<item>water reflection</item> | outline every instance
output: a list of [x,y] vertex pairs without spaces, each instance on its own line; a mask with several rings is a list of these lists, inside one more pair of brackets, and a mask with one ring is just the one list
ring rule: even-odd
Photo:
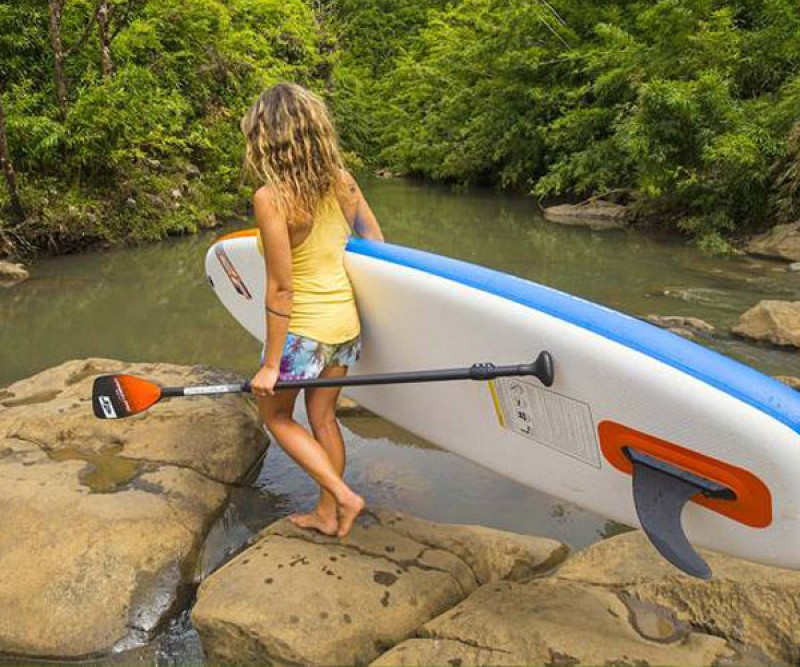
[[[635,315],[693,315],[707,320],[723,333],[729,331],[742,312],[764,298],[800,299],[800,274],[785,271],[782,264],[746,257],[724,259],[707,257],[679,240],[662,238],[635,231],[593,231],[546,222],[532,199],[484,191],[456,192],[440,187],[428,187],[398,180],[383,181],[366,178],[363,186],[391,241],[489,266],[543,283]],[[94,356],[182,363],[207,363],[250,373],[257,358],[259,344],[246,334],[219,305],[206,283],[202,266],[205,251],[216,234],[203,234],[142,247],[45,260],[35,267],[31,281],[0,291],[0,386],[70,358]],[[759,347],[723,336],[709,344],[769,373],[800,374],[799,356],[769,347]]]

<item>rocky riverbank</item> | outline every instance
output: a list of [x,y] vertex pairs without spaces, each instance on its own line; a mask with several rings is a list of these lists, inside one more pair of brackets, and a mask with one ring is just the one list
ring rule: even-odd
[[174,385],[224,381],[225,375],[212,369],[161,364],[132,364],[106,359],[71,361],[0,389],[0,562],[0,654],[29,657],[87,658],[141,645],[156,633],[164,620],[186,603],[187,595],[196,580],[198,559],[206,533],[225,505],[229,488],[245,478],[262,457],[267,444],[252,405],[242,397],[202,398],[166,403],[154,411],[128,420],[104,421],[93,418],[90,401],[93,376],[105,373],[131,373]]
[[263,531],[250,547],[202,583],[192,615],[210,663],[225,665],[286,664],[327,665],[536,665],[667,664],[696,666],[726,664],[766,665],[797,664],[800,573],[762,566],[703,551],[717,576],[709,583],[684,576],[661,559],[638,530],[608,539],[568,558],[568,549],[557,542],[478,527],[435,524],[391,512],[375,511],[364,517],[346,542],[299,530],[284,520]]
[[[800,573],[762,566],[703,551],[716,575],[709,583],[685,577],[662,560],[637,530],[606,539],[574,554],[558,541],[475,526],[435,523],[373,507],[363,515],[349,539],[341,540],[298,529],[284,519],[260,531],[231,561],[199,564],[209,528],[221,514],[234,486],[243,482],[259,464],[267,444],[251,401],[240,396],[204,397],[167,402],[135,418],[118,421],[95,420],[89,401],[94,376],[106,373],[130,373],[174,385],[232,380],[227,374],[208,368],[90,359],[65,363],[0,390],[0,570],[8,575],[0,579],[0,658],[73,660],[99,657],[145,645],[176,614],[193,604],[191,617],[201,639],[208,664],[537,665],[621,664],[754,665],[796,664],[800,659]],[[360,407],[349,403],[342,409],[356,414]]]

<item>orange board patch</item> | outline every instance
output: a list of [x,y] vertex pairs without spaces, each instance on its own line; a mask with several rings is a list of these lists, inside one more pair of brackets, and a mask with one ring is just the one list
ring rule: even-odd
[[256,228],[251,228],[249,229],[241,230],[229,233],[217,239],[216,243],[227,240],[237,238],[243,238],[255,236],[259,235],[259,230]]
[[735,492],[736,500],[711,499],[698,494],[692,501],[746,525],[759,528],[769,526],[772,521],[772,510],[771,495],[766,485],[753,474],[743,469],[611,421],[602,421],[598,427],[601,449],[605,458],[617,469],[628,474],[632,474],[632,464],[623,451],[627,446],[727,487]]

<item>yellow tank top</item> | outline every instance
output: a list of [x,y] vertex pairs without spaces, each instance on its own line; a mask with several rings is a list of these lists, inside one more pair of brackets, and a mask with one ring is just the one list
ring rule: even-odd
[[291,333],[329,344],[339,344],[355,338],[360,332],[360,324],[352,286],[344,266],[345,247],[350,235],[350,228],[333,193],[320,202],[309,236],[292,250],[292,267],[293,301],[289,329]]

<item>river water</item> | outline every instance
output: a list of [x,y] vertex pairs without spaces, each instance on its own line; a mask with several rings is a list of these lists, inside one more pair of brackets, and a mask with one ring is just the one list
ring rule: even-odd
[[[633,315],[655,314],[697,316],[716,326],[718,334],[706,344],[770,374],[800,375],[800,359],[795,352],[746,343],[727,334],[740,314],[763,298],[800,300],[800,273],[789,273],[781,263],[746,257],[712,259],[679,240],[633,231],[595,231],[546,222],[533,199],[484,191],[460,192],[402,181],[365,178],[361,184],[383,227],[388,240],[477,263],[540,282]],[[131,360],[214,365],[249,375],[255,370],[260,346],[222,309],[207,284],[203,269],[203,254],[216,234],[203,234],[148,246],[42,260],[27,283],[0,292],[0,387],[67,359],[97,356]],[[371,504],[391,507],[433,520],[472,523],[555,538],[578,549],[620,529],[599,516],[553,499],[435,448],[375,417],[355,416],[344,419],[349,458],[348,478]],[[311,506],[315,487],[278,448],[271,448],[260,474],[250,487],[237,490],[230,508],[212,532],[203,558],[208,569],[231,555],[258,529],[291,511]],[[198,644],[184,617],[176,621],[142,661],[163,664],[198,661]]]

